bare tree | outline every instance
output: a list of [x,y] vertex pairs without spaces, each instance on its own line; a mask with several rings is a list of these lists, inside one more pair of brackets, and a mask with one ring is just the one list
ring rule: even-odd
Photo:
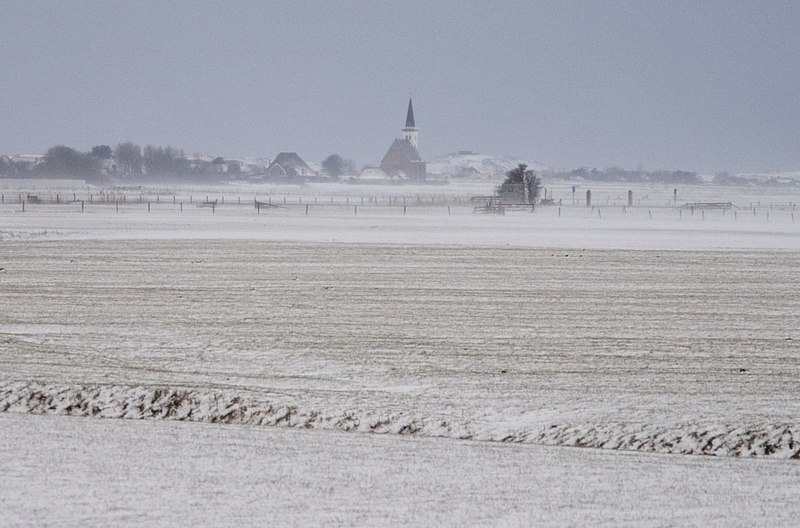
[[113,152],[112,148],[108,145],[98,145],[91,148],[91,155],[97,158],[102,159],[111,159],[113,156]]
[[505,181],[497,188],[496,192],[502,199],[516,202],[534,204],[537,202],[541,189],[541,179],[536,175],[534,171],[528,168],[526,164],[521,164],[517,167],[507,172]]
[[347,160],[336,154],[330,154],[322,163],[322,167],[325,172],[334,179],[339,179],[342,175],[355,173],[355,163],[351,160]]
[[125,176],[141,175],[143,164],[142,152],[140,147],[131,142],[117,144],[114,154],[118,166]]
[[95,180],[98,175],[99,164],[97,159],[92,156],[88,153],[82,153],[70,147],[62,145],[57,145],[49,149],[45,155],[45,162],[37,169],[45,175],[53,177],[63,177],[67,176],[84,178],[88,180]]

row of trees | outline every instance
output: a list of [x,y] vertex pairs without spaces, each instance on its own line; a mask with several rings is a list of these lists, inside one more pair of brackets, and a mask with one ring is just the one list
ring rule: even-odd
[[[164,147],[149,145],[142,147],[131,142],[125,142],[113,147],[106,145],[97,145],[85,153],[64,145],[52,146],[38,162],[28,160],[15,162],[6,156],[0,156],[0,178],[72,178],[83,179],[92,184],[115,182],[211,181],[220,180],[224,172],[226,179],[242,174],[241,163],[219,157],[209,161],[187,158],[183,150],[169,146]],[[333,180],[356,173],[355,163],[333,153],[322,162],[323,172]],[[255,174],[260,172],[256,167]]]
[[208,162],[188,159],[182,149],[149,145],[142,147],[131,142],[124,142],[113,148],[108,145],[97,145],[85,153],[64,145],[59,145],[49,148],[39,162],[33,163],[28,160],[15,162],[4,156],[0,160],[0,177],[39,178],[74,178],[85,179],[87,183],[172,181],[189,180],[209,180],[218,179],[221,172],[239,172],[241,168],[238,162],[227,162],[220,157]]

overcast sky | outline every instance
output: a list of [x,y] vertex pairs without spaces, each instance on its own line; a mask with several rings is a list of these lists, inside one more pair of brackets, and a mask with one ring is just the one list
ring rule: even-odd
[[227,156],[267,156],[290,149],[315,162],[334,152],[363,164],[377,164],[404,123],[408,95],[413,94],[422,157],[430,159],[462,148],[538,161],[554,166],[612,166],[719,171],[800,169],[800,2],[538,2],[396,1],[194,2],[4,2],[0,46],[0,153],[41,153],[56,143],[84,150],[101,143],[135,142],[179,146],[190,152]]

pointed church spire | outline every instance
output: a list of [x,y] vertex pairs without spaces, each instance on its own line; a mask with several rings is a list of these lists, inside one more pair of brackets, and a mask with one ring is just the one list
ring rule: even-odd
[[410,97],[409,100],[407,115],[406,124],[402,130],[404,139],[408,140],[414,149],[418,148],[418,130],[415,125],[412,101]]
[[413,110],[412,100],[410,97],[408,106],[406,122],[405,127],[408,128],[415,128],[415,122]]

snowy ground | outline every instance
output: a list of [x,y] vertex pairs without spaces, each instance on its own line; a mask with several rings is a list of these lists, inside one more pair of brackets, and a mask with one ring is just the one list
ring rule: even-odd
[[[139,397],[94,395],[91,385],[125,388],[146,385],[160,389],[195,388],[199,399],[230,391],[245,398],[267,398],[248,406],[290,407],[300,422],[311,416],[321,423],[366,430],[409,426],[425,434],[568,445],[615,445],[632,434],[631,442],[655,442],[652,451],[700,452],[713,437],[709,450],[736,448],[735,437],[765,453],[792,457],[796,452],[800,362],[800,269],[796,252],[579,251],[489,247],[287,243],[252,241],[113,240],[4,242],[0,379],[41,383],[34,387],[0,385],[0,398],[17,410],[38,412],[39,394],[67,394],[66,399],[107,406]],[[752,435],[779,438],[771,447],[751,442]],[[158,394],[141,396],[143,402],[158,400]],[[668,436],[674,430],[684,441]]]
[[[225,239],[285,241],[492,246],[586,249],[764,249],[800,251],[800,193],[781,195],[770,189],[753,191],[723,187],[699,186],[682,189],[677,204],[701,202],[732,202],[732,210],[673,208],[672,188],[635,186],[635,207],[627,207],[627,187],[620,184],[593,185],[593,208],[582,204],[583,187],[578,186],[577,203],[572,205],[571,185],[561,182],[548,189],[562,206],[540,206],[536,212],[510,212],[503,216],[472,213],[483,202],[470,200],[472,196],[491,193],[492,184],[463,184],[448,186],[386,187],[338,185],[296,186],[260,186],[195,189],[183,188],[124,190],[110,192],[62,190],[36,194],[47,203],[25,203],[26,191],[5,195],[0,206],[0,240],[53,239]],[[216,202],[216,207],[197,207],[206,200]],[[257,211],[254,200],[272,205]]]
[[[620,188],[607,187],[608,203],[598,209],[566,206],[500,216],[474,215],[464,196],[424,195],[419,202],[401,194],[376,199],[324,194],[287,197],[287,207],[258,213],[249,205],[231,203],[212,210],[164,200],[96,203],[27,206],[5,202],[0,210],[0,410],[26,415],[0,414],[0,435],[11,435],[9,475],[37,466],[30,490],[57,474],[68,487],[74,464],[53,454],[51,471],[42,470],[42,452],[60,444],[73,452],[88,439],[104,438],[96,478],[86,484],[107,502],[90,513],[78,506],[69,514],[100,524],[147,521],[145,508],[132,506],[120,513],[112,507],[126,488],[105,489],[103,480],[117,476],[115,448],[145,458],[137,439],[192,438],[198,452],[190,456],[169,449],[153,451],[148,471],[129,482],[134,499],[152,500],[147,489],[163,481],[161,468],[178,467],[200,456],[221,467],[242,448],[243,457],[257,460],[252,470],[214,477],[224,486],[259,478],[257,468],[274,465],[280,451],[298,450],[293,489],[312,505],[277,519],[289,523],[333,519],[342,511],[316,492],[318,485],[349,505],[361,480],[337,480],[329,461],[337,457],[369,461],[379,475],[405,456],[407,491],[392,502],[392,489],[369,484],[380,497],[371,501],[429,525],[438,519],[408,504],[441,488],[467,491],[432,495],[430,506],[463,513],[451,520],[546,520],[552,523],[705,524],[788,519],[766,510],[760,494],[767,487],[796,495],[800,488],[797,461],[782,459],[800,456],[800,218],[792,219],[796,196],[760,196],[752,208],[691,213],[664,206],[620,207],[613,202]],[[522,491],[531,470],[561,491],[546,504]],[[374,524],[378,518],[346,509],[340,523]],[[128,420],[66,419],[56,415],[159,419],[156,426]],[[0,494],[0,500],[26,512],[18,487]],[[326,453],[326,464],[316,473],[301,449]],[[220,504],[220,512],[256,498],[244,492]],[[586,480],[574,495],[567,492],[578,466]],[[433,485],[413,486],[434,460]],[[727,461],[645,452],[719,455]],[[507,508],[497,488],[503,479],[510,479]],[[544,448],[540,445],[601,447],[602,451]],[[722,506],[723,497],[742,498],[736,507]],[[339,434],[319,429],[391,434]],[[246,455],[268,443],[264,457]],[[191,492],[177,483],[176,500]],[[28,447],[24,439],[35,436],[44,442]],[[311,431],[277,431],[266,424]],[[210,485],[199,478],[194,483],[207,493]],[[653,202],[672,197],[662,188]],[[273,493],[276,477],[261,484]],[[496,473],[485,466],[499,459]]]
[[800,467],[772,460],[751,460],[628,453],[389,436],[375,436],[314,431],[125,420],[100,420],[65,417],[4,414],[0,414],[0,504],[3,526],[421,526],[793,526],[800,513],[797,496]]

